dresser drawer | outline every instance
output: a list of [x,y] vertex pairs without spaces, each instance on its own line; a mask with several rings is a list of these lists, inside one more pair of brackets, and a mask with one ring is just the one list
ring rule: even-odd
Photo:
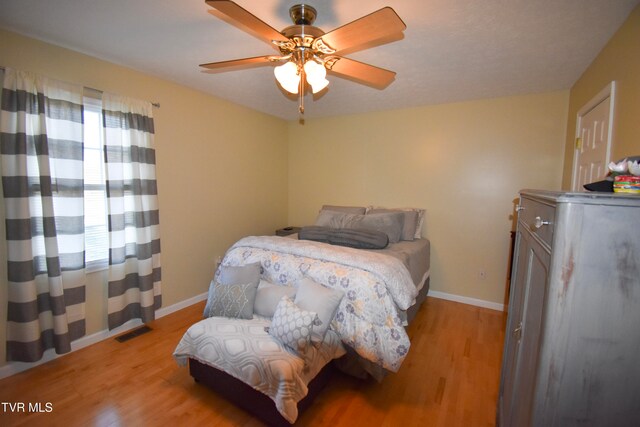
[[533,234],[537,236],[550,247],[552,243],[555,224],[555,205],[551,205],[537,200],[530,199],[525,197],[521,197],[518,215],[519,225]]

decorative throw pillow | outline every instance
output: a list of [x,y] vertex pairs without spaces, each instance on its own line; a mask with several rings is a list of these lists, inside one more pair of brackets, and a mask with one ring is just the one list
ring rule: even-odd
[[277,306],[281,299],[285,296],[293,299],[296,293],[296,288],[291,286],[279,285],[275,285],[263,280],[261,280],[258,287],[254,304],[254,313],[266,317],[273,317]]
[[248,264],[241,266],[227,266],[221,265],[218,272],[217,281],[222,284],[229,285],[229,284],[252,283],[258,284],[260,280],[261,266],[260,262]]
[[279,341],[302,357],[309,347],[312,331],[315,325],[319,323],[317,313],[301,309],[289,297],[284,296],[277,305],[271,324],[268,329],[268,333]]
[[321,322],[313,331],[311,339],[314,344],[318,344],[322,342],[333,318],[344,295],[341,290],[327,288],[316,282],[310,278],[306,277],[298,281],[298,288],[294,302],[302,309],[311,311],[317,313],[318,317]]
[[256,283],[225,285],[214,281],[213,290],[214,295],[209,312],[205,312],[205,317],[223,317],[245,319],[252,319],[257,287]]
[[208,293],[207,302],[204,311],[204,317],[210,317],[209,313],[211,309],[213,301],[215,298],[215,282],[225,285],[243,284],[252,283],[257,287],[260,280],[261,265],[260,262],[249,264],[242,266],[228,266],[220,265],[215,274],[214,280],[211,281]]

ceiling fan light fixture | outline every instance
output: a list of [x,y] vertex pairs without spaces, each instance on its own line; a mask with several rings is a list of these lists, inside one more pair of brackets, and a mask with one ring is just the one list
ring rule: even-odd
[[297,65],[293,62],[286,62],[285,64],[275,67],[274,72],[276,79],[281,86],[288,92],[293,94],[297,94],[299,89],[300,75],[298,71]]
[[279,55],[267,55],[201,64],[209,72],[225,68],[280,64],[273,70],[279,85],[287,92],[298,95],[300,113],[304,114],[304,98],[308,83],[314,95],[327,87],[329,82],[326,78],[327,69],[340,76],[379,89],[384,89],[394,80],[396,74],[392,71],[357,61],[341,56],[341,52],[352,51],[368,48],[372,42],[400,34],[406,29],[406,25],[391,7],[384,7],[326,33],[314,25],[317,14],[316,8],[303,4],[293,5],[289,11],[293,24],[279,31],[272,27],[250,12],[231,0],[204,0],[208,5],[218,11],[234,24],[246,30],[279,51]]
[[321,91],[328,86],[329,82],[327,79],[324,79],[319,82],[314,83],[310,83],[312,88],[312,93],[315,94]]
[[314,94],[324,89],[330,83],[326,78],[326,69],[324,65],[319,63],[314,60],[308,60],[304,65],[304,69],[306,77],[306,81],[311,85],[312,91]]

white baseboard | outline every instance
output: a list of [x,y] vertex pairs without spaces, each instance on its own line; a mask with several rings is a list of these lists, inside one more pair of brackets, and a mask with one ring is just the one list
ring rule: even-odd
[[481,307],[495,310],[500,311],[504,311],[504,304],[473,298],[467,297],[436,291],[429,289],[428,295],[436,298],[448,300],[462,303]]
[[[135,328],[141,326],[142,322],[138,319],[133,319],[115,329],[111,330],[106,329],[81,338],[71,343],[71,352],[73,352],[99,342],[113,337]],[[42,359],[36,362],[31,363],[21,362],[9,362],[0,368],[0,379],[8,377],[48,362],[57,358],[62,357],[71,353],[60,354],[56,354],[54,349],[50,349],[45,351]],[[207,298],[207,292],[169,306],[161,308],[156,311],[156,319],[160,318],[197,303]]]

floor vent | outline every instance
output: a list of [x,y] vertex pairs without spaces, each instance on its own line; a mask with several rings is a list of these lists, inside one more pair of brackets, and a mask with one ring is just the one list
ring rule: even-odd
[[151,331],[153,330],[149,327],[145,325],[141,327],[124,334],[121,335],[115,338],[118,342],[125,342],[136,337]]

